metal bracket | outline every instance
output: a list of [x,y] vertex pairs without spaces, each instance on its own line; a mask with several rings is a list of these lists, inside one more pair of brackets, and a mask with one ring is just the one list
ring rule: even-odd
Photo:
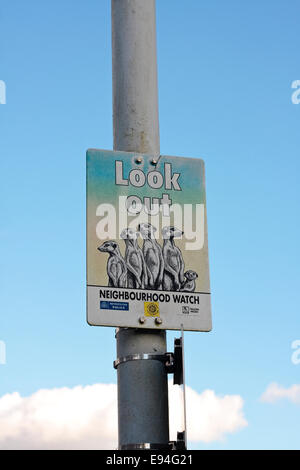
[[119,365],[130,361],[141,360],[157,360],[164,363],[166,370],[168,374],[173,373],[174,375],[174,385],[178,384],[179,385],[183,385],[183,366],[182,343],[181,338],[174,339],[174,353],[156,354],[135,354],[122,357],[116,359],[113,364],[114,368],[117,369]]
[[181,432],[177,432],[177,441],[170,441],[169,444],[171,446],[171,450],[183,450],[181,451],[187,450],[186,446],[186,442],[185,431]]
[[169,442],[168,444],[143,443],[135,444],[128,444],[120,446],[119,450],[172,450],[174,449],[173,444],[173,442]]
[[169,356],[173,355],[172,353],[160,354],[152,354],[148,353],[150,354],[135,354],[126,356],[119,358],[116,359],[113,364],[115,369],[121,364],[131,361],[140,360],[157,360],[165,364],[166,368],[170,367],[170,363],[173,362],[172,358]]
[[183,357],[182,338],[175,338],[174,341],[174,353],[169,353],[170,357],[170,360],[168,365],[167,366],[167,371],[168,373],[172,373],[174,374],[173,383],[175,385],[182,385],[183,383]]
[[167,444],[144,443],[134,444],[129,444],[123,445],[118,449],[121,450],[170,450],[168,451],[175,450],[179,450],[183,451],[186,450],[185,437],[185,431],[181,432],[177,432],[177,441],[171,441]]

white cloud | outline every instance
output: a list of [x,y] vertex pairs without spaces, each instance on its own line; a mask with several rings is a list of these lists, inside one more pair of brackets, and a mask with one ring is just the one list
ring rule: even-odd
[[[96,384],[92,386],[46,390],[41,390],[28,397],[23,398],[17,393],[7,394],[0,398],[0,449],[117,449],[117,387],[113,384]],[[223,439],[226,434],[235,432],[245,427],[247,423],[243,415],[243,399],[237,395],[217,396],[213,390],[207,390],[200,394],[187,386],[187,401],[188,435],[189,441],[199,441],[208,442]],[[170,394],[171,438],[175,440],[176,432],[182,430],[181,418],[177,411],[182,409],[181,394],[179,387],[170,386]]]
[[117,419],[116,408],[117,394],[115,385],[102,384],[83,387],[79,386],[72,389],[66,388],[47,390],[40,390],[29,397],[23,398],[17,393],[3,396],[0,400],[0,449],[75,449],[79,448],[84,449],[94,448],[107,449],[116,448],[116,425]]
[[[243,399],[238,395],[217,396],[213,390],[206,390],[200,394],[191,388],[186,386],[187,404],[187,426],[188,440],[194,442],[209,442],[222,440],[227,433],[233,433],[242,429],[248,424],[243,415]],[[171,437],[174,441],[176,433],[172,434],[176,431],[181,429],[181,421],[178,413],[178,409],[182,408],[182,403],[181,392],[179,387],[172,387],[172,391],[169,396],[170,406],[170,418]]]
[[261,397],[261,401],[268,403],[274,403],[282,399],[286,399],[296,404],[300,404],[300,384],[295,384],[288,388],[284,388],[284,387],[275,383],[271,383]]

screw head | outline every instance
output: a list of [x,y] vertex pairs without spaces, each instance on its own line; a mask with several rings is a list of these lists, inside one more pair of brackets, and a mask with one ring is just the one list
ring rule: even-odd
[[162,323],[162,319],[161,318],[157,318],[156,317],[155,322],[157,325],[161,325]]
[[139,323],[144,324],[146,320],[145,317],[140,317],[139,319]]
[[136,163],[138,164],[142,163],[142,158],[141,157],[137,157],[135,160]]
[[156,159],[152,159],[151,163],[152,165],[156,165],[157,164],[157,160]]

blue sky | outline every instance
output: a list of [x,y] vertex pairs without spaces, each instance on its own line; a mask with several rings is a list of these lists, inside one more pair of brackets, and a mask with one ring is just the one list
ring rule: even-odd
[[[250,2],[211,0],[182,2],[178,0],[157,0],[157,25],[161,154],[204,158],[206,168],[210,265],[214,330],[210,333],[186,333],[186,382],[199,393],[209,388],[219,395],[238,394],[244,399],[244,413],[249,425],[220,442],[198,443],[196,448],[299,448],[300,406],[285,399],[273,404],[258,400],[270,383],[276,382],[286,388],[300,383],[300,365],[291,363],[292,342],[300,338],[299,305],[299,170],[299,141],[300,107],[292,103],[292,82],[300,79],[299,50],[299,2],[295,0],[254,1]],[[0,78],[7,86],[6,105],[0,105],[1,271],[1,300],[0,339],[6,343],[7,364],[0,367],[0,396],[17,391],[24,397],[41,389],[116,382],[116,374],[112,366],[115,355],[114,329],[89,327],[85,322],[85,152],[87,148],[112,148],[111,48],[110,41],[110,2],[106,0],[40,2],[33,0],[3,0],[0,10]],[[175,334],[169,333],[169,349]]]

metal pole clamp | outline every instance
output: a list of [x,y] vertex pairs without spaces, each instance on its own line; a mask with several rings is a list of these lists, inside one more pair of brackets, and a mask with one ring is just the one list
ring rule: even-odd
[[135,354],[126,356],[119,358],[118,358],[114,361],[113,365],[115,369],[121,364],[131,361],[140,360],[157,360],[165,364],[167,370],[173,366],[173,353],[159,354],[154,354],[148,353],[150,354]]

